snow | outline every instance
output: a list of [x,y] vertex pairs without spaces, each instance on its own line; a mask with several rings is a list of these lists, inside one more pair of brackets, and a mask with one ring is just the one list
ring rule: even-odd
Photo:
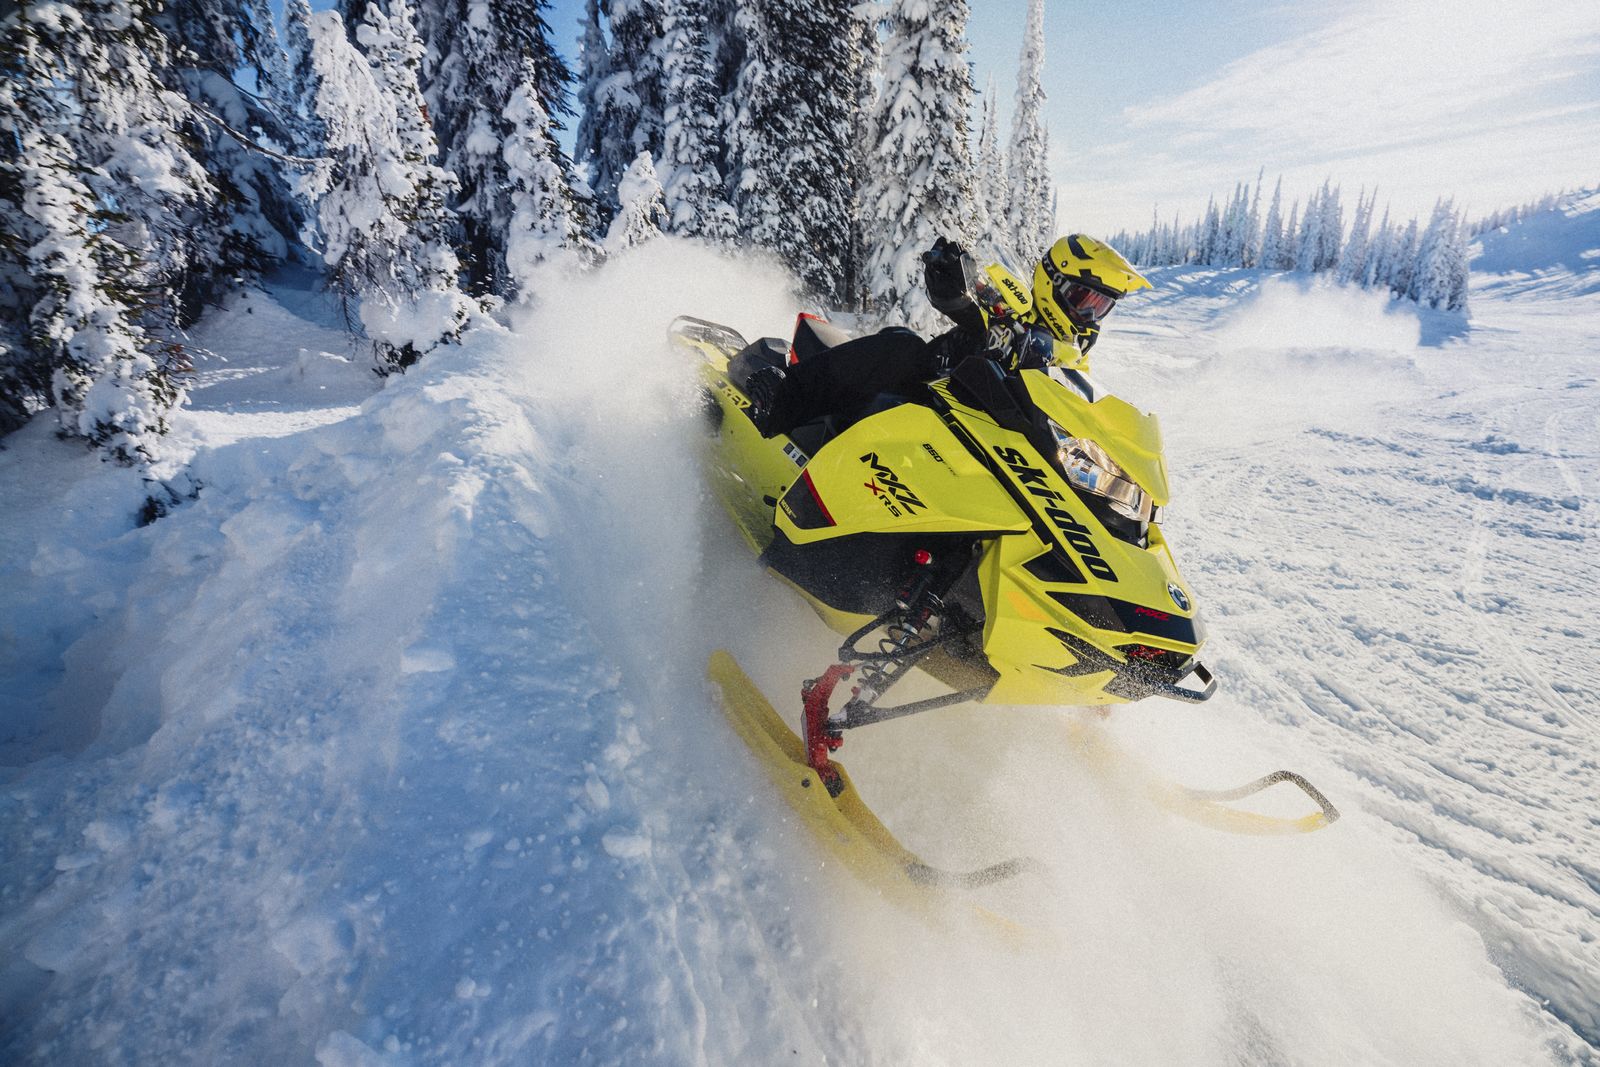
[[[923,919],[817,864],[722,719],[701,674],[709,650],[729,646],[783,707],[836,643],[804,608],[761,573],[705,497],[695,465],[698,407],[687,366],[661,340],[679,312],[775,334],[792,322],[790,282],[774,270],[660,237],[587,274],[552,275],[507,329],[486,323],[387,381],[366,370],[304,280],[288,276],[203,321],[191,407],[177,428],[199,493],[148,527],[135,524],[147,485],[34,424],[4,441],[0,488],[14,505],[0,534],[0,1055],[11,1062],[625,1063],[1588,1062],[1600,1052],[1599,833],[1593,821],[1596,685],[1589,676],[1600,402],[1589,355],[1600,341],[1600,300],[1589,274],[1543,266],[1532,290],[1507,273],[1478,279],[1471,319],[1248,270],[1155,270],[1156,290],[1123,302],[1094,355],[1101,383],[1162,416],[1175,497],[1166,529],[1208,616],[1222,695],[1202,709],[1145,703],[1102,718],[1053,709],[958,709],[853,734],[841,755],[879,814],[930,862],[963,867],[1026,854],[1038,870]],[[1144,767],[1201,786],[1233,784],[1281,765],[1302,770],[1339,802],[1346,819],[1311,838],[1238,839],[1170,820],[1140,799]],[[1071,740],[1076,729],[1137,754],[1107,763]],[[1025,933],[999,934],[968,902],[1013,919]]]

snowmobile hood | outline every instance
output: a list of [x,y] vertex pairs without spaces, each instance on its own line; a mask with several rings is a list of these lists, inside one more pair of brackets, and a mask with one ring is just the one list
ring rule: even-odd
[[1023,371],[1024,380],[1034,402],[1053,420],[1069,433],[1097,442],[1160,507],[1168,504],[1170,495],[1160,427],[1155,415],[1140,411],[1116,396],[1102,395],[1090,400],[1050,377],[1046,371]]

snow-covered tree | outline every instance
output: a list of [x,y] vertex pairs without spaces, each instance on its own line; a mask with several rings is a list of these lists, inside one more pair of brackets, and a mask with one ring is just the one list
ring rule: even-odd
[[1363,287],[1386,285],[1394,238],[1391,228],[1389,207],[1386,205],[1384,216],[1370,244],[1362,275],[1358,280]]
[[1398,296],[1410,296],[1418,249],[1418,230],[1416,219],[1411,219],[1393,247],[1387,280],[1392,292]]
[[1310,273],[1320,269],[1320,254],[1322,246],[1322,228],[1324,217],[1321,197],[1327,186],[1325,182],[1323,191],[1314,191],[1307,203],[1305,212],[1301,219],[1297,245],[1295,270]]
[[1359,282],[1364,276],[1368,251],[1372,209],[1375,205],[1376,193],[1368,200],[1363,189],[1358,195],[1358,201],[1351,228],[1338,264],[1338,279],[1343,285],[1354,281]]
[[312,51],[311,27],[312,13],[307,0],[287,0],[285,7],[285,51],[284,76],[278,85],[277,101],[280,114],[289,127],[293,145],[303,152],[321,152],[324,141],[322,124],[316,113],[316,100],[321,88]]
[[1299,217],[1299,202],[1297,198],[1292,204],[1290,217],[1285,229],[1278,262],[1278,269],[1289,271],[1299,270],[1298,254],[1300,222]]
[[[888,37],[884,47],[882,87],[874,113],[876,144],[868,165],[869,180],[862,196],[862,212],[868,238],[867,286],[875,312],[931,330],[940,322],[925,295],[920,256],[938,236],[960,236],[967,230],[972,174],[967,127],[972,87],[966,60],[965,26],[968,12],[965,0],[933,7],[920,0],[893,0],[888,9]],[[1049,208],[1048,193],[1039,208]]]
[[[419,76],[439,149],[439,164],[459,182],[451,207],[459,225],[458,245],[469,289],[477,293],[504,292],[508,286],[506,259],[509,229],[514,211],[513,190],[502,145],[513,132],[506,111],[514,93],[532,91],[545,115],[548,128],[560,130],[559,116],[568,109],[568,85],[573,76],[552,45],[545,15],[547,0],[421,0],[418,7],[417,29],[427,51]],[[568,165],[552,139],[558,165],[565,175]]]
[[[172,133],[186,142],[210,179],[216,194],[186,212],[181,231],[182,257],[188,266],[177,293],[183,320],[194,318],[204,303],[286,257],[301,222],[301,207],[291,193],[291,177],[277,151],[296,145],[293,115],[282,110],[292,81],[267,0],[167,0],[153,21],[171,47],[162,82],[189,101],[191,118]],[[254,92],[242,89],[236,80],[241,73],[254,80]]]
[[1281,264],[1283,241],[1283,223],[1281,213],[1281,193],[1282,179],[1280,175],[1276,182],[1263,231],[1258,259],[1258,265],[1264,269],[1275,270],[1282,269]]
[[1320,197],[1321,221],[1315,271],[1331,271],[1337,267],[1342,248],[1343,222],[1340,188],[1329,189],[1329,181],[1325,181]]
[[1056,237],[1052,185],[1049,172],[1049,140],[1044,118],[1046,95],[1042,84],[1045,53],[1043,0],[1030,0],[1019,61],[1012,131],[1008,149],[1009,181],[1009,241],[1022,260],[1035,260],[1042,256]]
[[612,221],[605,239],[604,247],[607,255],[616,255],[659,236],[667,220],[663,191],[648,151],[641,151],[624,174],[618,185],[619,210]]
[[850,162],[856,128],[855,111],[861,50],[855,5],[845,0],[752,0],[740,9],[737,25],[743,35],[744,59],[735,91],[736,104],[728,139],[734,204],[744,236],[751,243],[777,253],[810,290],[831,303],[842,302],[849,274],[854,172]]
[[582,120],[577,132],[575,158],[586,171],[588,186],[593,192],[600,221],[608,221],[619,208],[619,181],[641,151],[661,153],[664,127],[663,82],[665,0],[610,0],[604,14],[610,37],[601,27],[602,12],[597,0],[590,0],[585,25],[581,95]]
[[76,178],[66,139],[35,134],[24,138],[23,147],[30,161],[24,165],[24,212],[37,227],[41,238],[27,252],[38,294],[30,316],[34,346],[47,353],[51,396],[62,433],[98,444],[120,462],[140,463],[159,459],[159,437],[167,431],[166,417],[182,400],[181,388],[159,358],[158,346],[133,319],[111,279],[124,270],[128,252],[93,231],[92,220],[105,214],[97,209],[88,187]]
[[1258,176],[1250,200],[1248,209],[1244,216],[1244,230],[1240,244],[1240,267],[1256,267],[1260,265],[1260,225],[1260,202],[1261,186],[1264,175],[1264,166],[1258,170]]
[[157,457],[168,414],[180,401],[181,350],[167,341],[176,317],[171,296],[192,266],[185,226],[214,196],[212,185],[176,134],[192,117],[183,98],[166,90],[159,77],[171,62],[167,42],[155,26],[156,5],[138,0],[85,0],[73,5],[28,2],[13,5],[0,21],[0,277],[9,282],[0,307],[8,322],[0,332],[0,389],[9,420],[54,403],[63,433],[86,438],[125,462],[145,462]]
[[1467,259],[1461,224],[1451,200],[1441,200],[1436,204],[1415,258],[1416,263],[1406,294],[1419,303],[1435,308],[1463,311],[1466,307],[1467,281]]
[[687,236],[701,237],[718,244],[731,244],[738,235],[738,218],[724,195],[725,184],[718,165],[722,139],[709,31],[710,0],[668,0],[663,23],[666,45],[663,67],[663,136],[661,168],[670,231]]
[[[880,0],[867,0],[855,8],[858,62],[851,108],[851,127],[849,157],[849,183],[853,192],[850,215],[850,239],[847,254],[844,305],[859,310],[868,304],[866,281],[867,261],[867,230],[861,210],[861,197],[869,177],[868,169],[876,139],[876,131],[873,114],[882,59],[881,38],[883,11]],[[996,211],[1004,210],[1004,200],[997,202]]]
[[502,147],[513,212],[508,224],[505,254],[511,281],[522,298],[528,298],[536,264],[563,249],[579,249],[585,244],[572,194],[547,115],[540,101],[536,73],[530,69],[526,81],[514,91],[505,109],[505,119],[511,123],[511,133]]
[[337,12],[316,13],[310,25],[312,62],[320,88],[314,106],[324,133],[323,151],[331,162],[306,184],[315,201],[324,258],[330,270],[330,280],[351,308],[355,306],[378,351],[380,371],[403,369],[433,347],[458,336],[470,306],[457,287],[458,263],[449,241],[452,221],[446,202],[453,180],[433,162],[436,146],[417,81],[422,49],[404,0],[391,0],[389,14],[370,3],[357,33],[366,55],[351,47]]
[[1200,224],[1196,237],[1194,262],[1205,265],[1214,264],[1221,241],[1221,217],[1213,196],[1209,197],[1206,211]]
[[1004,153],[1000,144],[994,80],[991,76],[984,98],[976,161],[977,177],[973,200],[975,228],[978,236],[977,248],[986,260],[1019,260],[1011,241],[1012,231],[1008,220],[1011,198]]

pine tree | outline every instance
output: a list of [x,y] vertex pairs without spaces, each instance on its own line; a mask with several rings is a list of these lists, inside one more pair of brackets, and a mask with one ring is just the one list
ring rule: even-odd
[[457,337],[470,307],[457,286],[458,263],[448,240],[452,222],[445,200],[453,182],[433,161],[436,148],[417,81],[422,49],[404,0],[390,0],[391,14],[370,3],[356,33],[367,55],[351,46],[337,12],[314,14],[310,25],[312,62],[319,87],[315,107],[329,164],[305,184],[315,199],[323,253],[333,285],[350,309],[355,308],[375,344],[381,373],[405,368],[431,348]]
[[170,54],[152,19],[157,7],[139,0],[86,0],[75,5],[18,3],[0,21],[0,255],[0,277],[11,283],[0,307],[7,320],[0,332],[0,407],[8,424],[53,402],[63,434],[85,438],[124,462],[146,463],[158,458],[169,412],[181,402],[181,350],[159,337],[175,323],[170,295],[189,268],[184,224],[211,199],[213,187],[174,134],[190,117],[182,98],[166,91],[159,78]]
[[1319,239],[1315,271],[1331,271],[1337,267],[1342,249],[1342,207],[1339,188],[1329,189],[1329,182],[1325,180],[1321,198],[1322,221],[1319,230]]
[[1262,269],[1277,270],[1281,269],[1282,248],[1283,240],[1281,210],[1281,190],[1282,180],[1280,175],[1276,182],[1261,241],[1258,264]]
[[1009,168],[1008,242],[1022,260],[1035,260],[1043,256],[1056,237],[1049,164],[1049,141],[1044,119],[1046,96],[1043,86],[1043,70],[1045,53],[1043,0],[1031,0],[1019,62],[1012,132],[1008,150]]
[[1358,281],[1364,287],[1369,288],[1386,283],[1389,262],[1392,254],[1393,235],[1390,222],[1388,205],[1386,205],[1385,213],[1369,248],[1364,269]]
[[1286,226],[1280,252],[1278,269],[1286,271],[1294,271],[1299,269],[1298,249],[1300,224],[1298,215],[1299,207],[1298,198],[1292,204],[1290,217]]
[[1296,256],[1296,270],[1311,273],[1320,269],[1320,257],[1322,246],[1322,228],[1324,217],[1322,197],[1328,186],[1325,181],[1323,190],[1314,192],[1309,199],[1300,224]]
[[1005,260],[1014,261],[1017,257],[1009,242],[1010,229],[1008,215],[1010,200],[1009,185],[998,140],[997,102],[992,76],[983,98],[982,116],[976,156],[977,178],[973,204],[974,228],[977,236],[976,250],[985,261]]
[[971,201],[967,125],[972,88],[965,56],[966,0],[955,0],[936,9],[919,0],[894,0],[889,9],[889,32],[884,51],[883,82],[873,116],[878,138],[868,166],[870,178],[862,196],[862,213],[869,237],[868,288],[874,311],[931,330],[939,321],[924,292],[920,255],[940,236],[959,236],[967,227],[966,206]]
[[608,255],[617,255],[659,236],[666,221],[666,212],[663,193],[649,153],[641,150],[618,184],[619,210],[613,219],[605,240],[605,250]]
[[[555,51],[544,15],[547,0],[422,0],[417,22],[431,62],[423,65],[419,77],[440,152],[439,163],[460,183],[452,207],[460,229],[460,247],[469,290],[479,294],[504,292],[508,287],[506,256],[509,229],[515,206],[502,146],[513,131],[505,112],[514,93],[533,91],[551,129],[560,130],[559,116],[568,110],[568,86],[573,76]],[[566,174],[567,163],[552,139],[557,166]]]
[[1260,265],[1260,219],[1259,204],[1264,170],[1264,166],[1258,170],[1258,176],[1244,220],[1244,232],[1241,244],[1240,261],[1239,265],[1243,267],[1256,267]]
[[[160,75],[164,84],[188,100],[190,118],[172,131],[189,145],[215,188],[215,195],[195,204],[185,215],[178,240],[185,268],[175,292],[181,321],[193,320],[204,304],[286,258],[302,220],[301,207],[291,192],[292,179],[282,160],[261,146],[293,146],[298,130],[279,106],[289,92],[289,75],[268,0],[168,0],[153,22],[172,47]],[[254,93],[240,87],[235,77],[242,72],[255,80]]]
[[537,73],[530,68],[523,83],[514,91],[505,109],[504,118],[511,123],[511,133],[502,147],[513,212],[508,225],[505,254],[511,281],[521,299],[529,298],[537,264],[564,249],[581,249],[584,241],[573,196],[548,117],[540,101]]
[[[585,23],[582,95],[583,120],[579,128],[575,157],[585,169],[601,223],[610,220],[619,206],[619,182],[640,152],[661,153],[663,141],[664,0],[611,0],[605,13],[609,37],[601,29],[601,12],[596,0],[590,0]],[[601,40],[608,40],[603,58],[590,52]]]
[[278,86],[277,103],[288,127],[292,145],[302,153],[317,153],[323,151],[324,131],[316,112],[316,102],[321,84],[312,55],[311,28],[312,13],[307,0],[289,0],[285,5],[285,74]]
[[738,235],[738,218],[724,196],[724,183],[718,164],[722,140],[719,118],[720,102],[715,91],[713,58],[707,33],[710,7],[708,0],[668,0],[664,21],[666,48],[663,70],[663,117],[662,174],[670,231],[687,236],[702,237],[716,244],[730,245]]
[[[738,105],[729,135],[730,168],[734,186],[733,203],[747,241],[777,253],[809,289],[832,304],[845,300],[854,192],[849,161],[855,133],[856,70],[862,59],[854,5],[843,0],[752,0],[740,13],[746,55],[736,92]],[[964,142],[966,127],[963,122],[958,131]]]
[[1414,217],[1409,223],[1394,247],[1388,280],[1391,290],[1396,296],[1409,297],[1415,271],[1418,248],[1418,227]]
[[1468,308],[1470,258],[1465,233],[1465,221],[1461,214],[1455,214],[1452,219],[1446,244],[1446,256],[1449,281],[1445,306],[1448,310],[1466,312]]
[[1349,236],[1345,244],[1338,266],[1338,279],[1342,285],[1361,280],[1365,273],[1372,210],[1375,205],[1376,189],[1371,200],[1366,199],[1364,189],[1358,195],[1358,201]]
[[618,85],[612,77],[609,46],[603,26],[600,0],[585,0],[584,30],[579,46],[578,87],[578,106],[579,120],[575,135],[574,162],[583,174],[583,188],[593,202],[593,223],[597,226],[609,220],[613,208],[608,197],[601,197],[596,190],[602,188],[614,190],[617,175],[610,172],[603,144],[605,133],[612,125]]
[[877,90],[876,82],[882,61],[880,34],[883,24],[883,13],[879,0],[869,0],[855,8],[855,25],[859,60],[851,106],[851,126],[849,160],[849,178],[852,195],[850,211],[850,239],[847,257],[844,306],[858,311],[866,309],[869,299],[867,289],[868,231],[861,207],[862,197],[870,176],[868,169],[875,143],[874,103]]
[[1436,205],[1416,256],[1416,264],[1406,294],[1419,303],[1435,308],[1462,310],[1466,309],[1467,263],[1461,224],[1451,200],[1440,200]]
[[1236,184],[1234,194],[1228,205],[1223,223],[1223,235],[1218,265],[1229,267],[1242,267],[1244,263],[1244,251],[1248,238],[1247,230],[1249,225],[1248,188],[1243,182]]
[[1221,218],[1214,197],[1209,197],[1207,209],[1197,238],[1195,262],[1201,265],[1215,265],[1218,257],[1218,249],[1221,238]]

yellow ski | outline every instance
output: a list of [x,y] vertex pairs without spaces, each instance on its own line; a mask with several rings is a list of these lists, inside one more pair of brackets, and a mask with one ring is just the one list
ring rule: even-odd
[[1011,860],[969,872],[948,872],[927,865],[896,838],[862,801],[843,766],[833,763],[845,785],[837,797],[831,796],[816,770],[807,764],[802,742],[728,652],[720,650],[711,655],[707,673],[721,690],[723,708],[735,730],[759,759],[777,790],[828,854],[861,880],[887,891],[925,893],[928,889],[969,888],[990,884],[1020,873],[1027,866],[1023,860]]
[[[1325,795],[1301,775],[1287,770],[1276,771],[1234,789],[1209,790],[1187,787],[1165,779],[1113,741],[1105,730],[1076,722],[1069,728],[1073,744],[1088,756],[1092,767],[1109,776],[1137,780],[1147,798],[1154,804],[1186,820],[1223,832],[1254,836],[1277,836],[1309,833],[1324,828],[1341,818],[1338,810]],[[1228,803],[1259,793],[1281,782],[1298,787],[1319,809],[1314,812],[1294,818],[1272,816],[1232,807]]]

